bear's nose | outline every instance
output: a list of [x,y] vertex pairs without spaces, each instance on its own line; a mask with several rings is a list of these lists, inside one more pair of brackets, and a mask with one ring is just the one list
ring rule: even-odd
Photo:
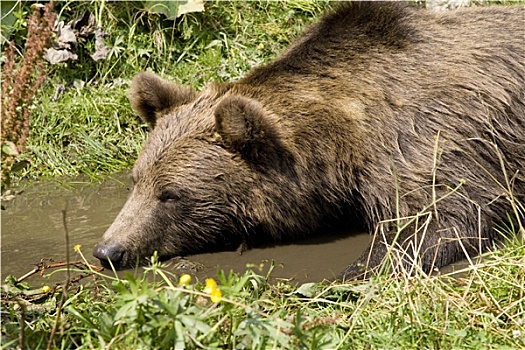
[[94,248],[93,255],[100,260],[103,266],[110,267],[109,260],[111,263],[116,269],[122,268],[125,264],[125,257],[126,253],[122,246],[115,244],[104,244],[100,243]]

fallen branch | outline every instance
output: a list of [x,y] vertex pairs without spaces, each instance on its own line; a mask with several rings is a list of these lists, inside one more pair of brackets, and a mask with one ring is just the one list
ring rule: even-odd
[[[42,276],[46,270],[51,269],[63,267],[73,266],[79,269],[93,270],[97,272],[101,272],[105,269],[101,266],[88,264],[83,261],[79,260],[70,262],[64,262],[50,263],[46,264],[45,262],[46,258],[42,258],[38,264],[34,268],[34,269],[25,274],[19,278],[18,278],[16,282],[19,283],[23,281],[36,273],[40,273],[40,276]],[[85,277],[91,275],[92,273],[84,276]]]

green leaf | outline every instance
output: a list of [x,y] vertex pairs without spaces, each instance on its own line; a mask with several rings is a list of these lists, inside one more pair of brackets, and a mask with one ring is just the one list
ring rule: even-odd
[[184,338],[184,329],[183,325],[179,320],[175,320],[174,324],[174,328],[176,333],[176,337],[174,343],[174,348],[177,349],[184,349],[186,348]]
[[3,285],[4,290],[13,293],[22,293],[22,292],[30,290],[30,287],[28,283],[24,282],[17,282],[17,278],[16,277],[12,275],[8,275],[4,280],[5,285]]
[[200,12],[204,11],[204,1],[202,0],[168,1],[170,0],[160,0],[158,1],[148,1],[144,2],[144,8],[148,11],[153,13],[157,13],[165,15],[169,20],[173,20],[177,18],[186,13],[195,12]]
[[211,328],[209,325],[202,321],[198,319],[198,316],[190,315],[181,315],[179,318],[181,322],[187,329],[190,333],[195,333],[193,332],[198,331],[202,333],[207,333]]
[[99,328],[91,321],[89,315],[87,318],[86,315],[83,313],[78,311],[75,307],[71,306],[70,305],[67,309],[69,313],[85,324],[92,328]]
[[4,141],[3,143],[2,141],[2,146],[1,150],[3,154],[11,156],[18,156],[19,154],[19,153],[16,146],[13,142],[8,141]]
[[21,171],[27,168],[30,164],[30,162],[26,160],[22,160],[17,162],[11,167],[11,172],[13,173]]
[[14,15],[15,7],[21,3],[18,1],[2,1],[0,4],[0,15],[2,26],[5,26],[10,32],[10,29],[14,24],[16,20],[16,16]]
[[304,283],[294,292],[297,294],[299,294],[304,296],[310,298],[314,297],[319,291],[319,286],[315,283]]

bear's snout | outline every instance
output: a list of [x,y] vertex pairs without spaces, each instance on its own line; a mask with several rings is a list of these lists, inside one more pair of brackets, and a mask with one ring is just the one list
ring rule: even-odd
[[121,269],[126,267],[127,253],[121,245],[117,244],[109,244],[99,243],[94,247],[93,255],[100,260],[101,264],[106,267],[111,267],[112,264],[115,269]]

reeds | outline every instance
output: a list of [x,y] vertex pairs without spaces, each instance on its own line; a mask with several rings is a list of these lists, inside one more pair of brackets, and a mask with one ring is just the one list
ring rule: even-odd
[[36,4],[32,6],[32,14],[27,23],[28,31],[24,51],[20,54],[12,41],[7,43],[4,50],[5,62],[2,69],[1,106],[1,129],[2,159],[1,172],[2,184],[6,181],[19,153],[24,151],[30,128],[30,117],[33,101],[46,77],[46,72],[43,57],[44,50],[50,43],[56,16],[53,10],[55,2],[51,1],[44,6]]

